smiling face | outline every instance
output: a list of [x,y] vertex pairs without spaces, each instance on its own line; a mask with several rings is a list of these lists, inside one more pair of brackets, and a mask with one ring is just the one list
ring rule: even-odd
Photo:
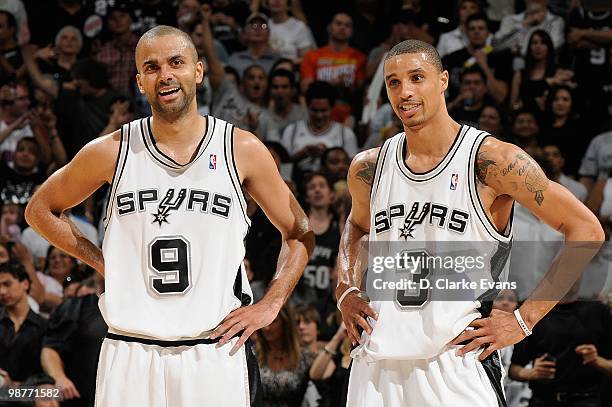
[[204,75],[203,63],[197,60],[197,54],[191,42],[183,36],[171,33],[166,35],[159,35],[141,39],[136,49],[136,62],[138,71],[137,80],[140,91],[146,95],[148,101],[151,105],[154,113],[167,120],[175,120],[184,115],[192,106],[195,110],[196,104],[195,96],[197,84],[201,83]]
[[444,93],[448,84],[448,71],[441,72],[435,65],[428,61],[427,55],[423,52],[407,53],[394,56],[385,61],[384,70],[386,88],[390,103],[395,113],[399,117],[405,128],[420,128],[443,110],[444,103]]

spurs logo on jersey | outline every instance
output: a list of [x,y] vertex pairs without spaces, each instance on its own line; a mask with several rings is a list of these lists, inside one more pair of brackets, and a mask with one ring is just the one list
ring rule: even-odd
[[[121,145],[112,184],[105,220],[105,235],[103,244],[106,272],[106,290],[100,299],[100,310],[112,333],[124,332],[167,340],[179,340],[198,337],[217,326],[227,314],[252,298],[245,271],[241,266],[245,253],[244,240],[250,224],[233,151],[234,130],[232,125],[209,116],[206,129],[196,150],[187,164],[177,162],[160,150],[151,130],[151,118],[137,120],[123,126],[121,132]],[[193,310],[197,310],[197,318],[193,317]]]
[[[498,231],[488,218],[478,194],[475,166],[478,149],[488,134],[463,125],[447,153],[438,165],[426,172],[415,172],[405,163],[409,150],[406,134],[401,133],[387,140],[380,149],[370,197],[371,222],[369,237],[369,252],[394,257],[400,247],[413,257],[425,252],[430,256],[444,256],[448,254],[438,242],[465,242],[468,248],[475,250],[486,259],[484,267],[471,273],[469,277],[473,281],[504,281],[507,275],[507,248],[511,238],[511,221],[503,232]],[[473,320],[481,316],[477,310],[481,300],[489,299],[495,293],[486,288],[474,290],[468,300],[446,300],[450,297],[431,296],[428,288],[396,290],[394,301],[372,299],[370,305],[380,316],[373,327],[371,335],[364,334],[361,350],[356,353],[372,360],[393,359],[427,359],[436,355]],[[428,267],[422,268],[410,278],[415,282],[435,273]],[[401,246],[393,243],[410,243]],[[461,249],[459,244],[453,248]]]
[[[151,210],[151,214],[153,218],[152,222],[157,224],[161,227],[163,223],[169,223],[168,218],[172,211],[177,211],[181,209],[188,211],[194,211],[197,206],[200,213],[208,213],[226,218],[229,217],[232,204],[232,197],[218,193],[212,193],[205,190],[181,188],[175,194],[176,188],[171,188],[166,191],[163,199],[159,203],[155,211]],[[118,209],[118,214],[122,216],[150,210],[148,205],[152,207],[158,202],[161,195],[159,190],[155,188],[150,188],[132,192],[119,193],[116,197],[116,205]],[[182,204],[186,201],[185,205]]]
[[[447,206],[437,203],[427,202],[423,203],[419,202],[415,202],[411,204],[396,204],[390,205],[388,209],[382,210],[376,213],[374,218],[376,235],[383,233],[395,227],[398,231],[398,238],[408,240],[409,237],[415,239],[414,233],[416,229],[424,223],[428,225],[446,229],[457,234],[462,234],[465,232],[468,222],[470,216],[468,212],[458,209],[449,210]],[[409,206],[411,211],[406,211]],[[403,218],[403,222],[399,221]]]

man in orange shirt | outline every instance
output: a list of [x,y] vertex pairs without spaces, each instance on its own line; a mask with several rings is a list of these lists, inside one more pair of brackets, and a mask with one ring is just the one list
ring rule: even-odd
[[328,82],[338,89],[340,98],[345,101],[352,101],[356,91],[361,87],[365,78],[365,71],[366,55],[360,51],[349,46],[349,41],[353,33],[353,24],[352,19],[347,13],[336,13],[328,26],[329,38],[328,45],[306,53],[300,66],[301,88],[304,93],[312,81],[319,80]]

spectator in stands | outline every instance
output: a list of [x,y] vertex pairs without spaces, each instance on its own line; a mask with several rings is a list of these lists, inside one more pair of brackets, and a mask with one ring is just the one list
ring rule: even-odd
[[107,20],[107,27],[108,31],[111,35],[111,40],[102,46],[94,59],[106,65],[109,76],[109,83],[112,88],[125,94],[131,94],[134,87],[134,78],[136,73],[135,60],[135,50],[138,40],[138,36],[132,32],[131,28],[133,21],[132,12],[127,3],[117,2],[113,7],[109,8]]
[[385,53],[398,43],[411,38],[421,40],[429,43],[433,43],[433,39],[423,27],[425,27],[418,15],[410,11],[403,11],[396,15],[392,16],[391,25],[391,31],[388,38],[369,52],[366,65],[366,76],[370,79],[372,78],[382,60]]
[[587,192],[586,187],[577,181],[571,178],[564,173],[565,163],[566,162],[561,150],[557,145],[551,144],[546,144],[542,150],[544,159],[547,160],[550,165],[551,173],[547,174],[550,179],[564,186],[580,200],[585,203],[587,196]]
[[544,111],[544,101],[549,87],[564,81],[567,77],[568,73],[564,72],[557,72],[555,58],[555,53],[552,41],[549,35],[543,30],[534,30],[529,39],[524,69],[514,71],[511,89],[510,102],[511,107],[515,110],[523,108],[534,111]]
[[177,26],[176,14],[176,7],[172,5],[172,2],[168,2],[161,0],[136,0],[133,4],[134,21],[133,28],[135,32],[141,34],[158,25],[164,25]]
[[0,241],[7,242],[19,242],[21,235],[21,224],[24,219],[23,215],[24,209],[20,204],[5,201],[1,206],[0,217]]
[[573,177],[577,176],[580,163],[592,138],[591,127],[584,123],[578,115],[576,109],[575,94],[572,88],[566,85],[553,86],[548,93],[545,104],[545,121],[543,133],[546,143],[556,144],[560,149],[565,159],[565,163],[564,172]]
[[347,175],[351,160],[346,151],[340,147],[332,147],[325,150],[322,154],[320,168],[322,173],[329,181],[332,186],[334,191],[338,193],[336,183],[346,183]]
[[460,83],[461,73],[465,68],[477,66],[482,70],[485,76],[488,92],[495,102],[499,104],[504,102],[508,94],[508,88],[512,75],[512,55],[506,51],[499,51],[487,44],[487,39],[490,35],[487,17],[482,13],[470,15],[466,21],[467,35],[469,43],[466,47],[445,56],[442,60],[443,64],[450,73],[450,96],[455,97],[456,90]]
[[454,30],[441,34],[438,41],[437,46],[438,54],[442,57],[469,46],[469,41],[466,32],[466,22],[468,17],[474,14],[482,12],[481,5],[479,0],[459,0],[457,3],[456,15],[457,21],[456,20],[457,26]]
[[17,41],[17,22],[13,14],[7,11],[0,10],[0,80],[5,83],[24,74],[23,62]]
[[365,76],[365,66],[366,56],[360,51],[349,46],[349,42],[352,36],[352,19],[347,13],[336,13],[328,26],[329,40],[327,45],[305,54],[300,68],[301,88],[304,93],[311,83],[316,80],[328,82],[338,89],[342,89],[350,95],[356,91],[363,83]]
[[25,137],[18,142],[14,157],[14,164],[13,169],[4,163],[0,163],[0,201],[13,203],[23,205],[27,204],[38,186],[42,184],[46,178],[46,172],[39,168],[40,160],[40,150],[37,141],[32,137]]
[[478,122],[478,128],[489,133],[498,139],[505,140],[506,135],[505,122],[505,113],[497,105],[489,104],[482,108]]
[[19,45],[27,44],[30,40],[30,33],[27,13],[22,0],[4,0],[0,6],[0,10],[7,11],[15,17],[17,25],[17,41]]
[[57,307],[62,302],[64,285],[71,282],[73,278],[77,273],[77,264],[74,258],[56,247],[50,246],[48,250],[44,270],[44,272],[37,272],[38,277],[45,290],[45,294],[44,301],[40,304],[41,308],[44,312],[48,313]]
[[597,136],[591,141],[583,158],[579,169],[580,181],[590,192],[596,180],[607,179],[612,172],[612,131],[608,131]]
[[524,55],[527,53],[528,41],[533,31],[541,29],[547,32],[551,38],[555,49],[559,49],[563,44],[565,40],[564,31],[565,22],[562,18],[549,12],[547,8],[548,0],[525,0],[526,6],[526,10],[518,14],[506,16],[502,19],[500,29],[495,33],[493,44],[496,48],[503,49],[510,49],[516,54]]
[[199,0],[179,0],[177,9],[176,14],[177,27],[182,31],[189,33],[192,29],[194,25],[199,23],[200,19],[200,11],[201,5]]
[[333,213],[334,192],[329,180],[320,172],[315,172],[305,177],[304,188],[305,202],[308,206],[307,214],[315,235],[315,248],[305,269],[302,277],[292,296],[292,300],[297,303],[306,303],[311,304],[326,297],[331,290],[331,270],[335,265],[337,250],[340,240],[340,232],[337,214]]
[[288,125],[307,118],[307,112],[302,106],[294,102],[296,91],[296,83],[294,73],[285,69],[278,69],[271,71],[268,77],[268,87],[270,106],[261,113],[256,134],[263,140],[279,140],[282,130]]
[[293,310],[286,304],[271,324],[261,329],[258,337],[256,354],[259,363],[263,394],[263,407],[292,407],[300,405],[304,396],[309,378],[309,372],[314,356],[307,348],[301,347],[296,326],[296,320]]
[[341,407],[346,405],[346,398],[349,372],[351,344],[350,340],[346,334],[346,329],[343,322],[339,327],[331,339],[317,355],[309,371],[310,377],[313,381],[322,381],[323,405],[331,407]]
[[478,66],[474,66],[465,70],[461,74],[460,81],[459,92],[456,98],[448,103],[447,108],[451,117],[458,122],[475,127],[477,126],[482,111],[486,104],[495,104],[494,99],[488,94],[487,87],[487,76]]
[[313,35],[309,27],[303,22],[294,17],[289,15],[289,6],[290,0],[269,0],[267,4],[270,14],[270,18],[268,22],[270,33],[270,43],[271,47],[280,57],[291,59],[294,63],[299,64],[306,52],[316,48],[316,46]]
[[[601,123],[601,117],[612,116],[612,57],[610,52],[612,48],[612,13],[609,8],[609,3],[603,2],[588,2],[580,1],[578,5],[571,11],[567,20],[568,31],[567,40],[573,58],[571,62],[576,73],[576,79],[583,92],[588,95],[586,110],[596,122]],[[592,126],[593,130],[600,131],[599,126]]]
[[313,306],[301,304],[295,307],[296,323],[301,346],[309,350],[315,355],[322,349],[325,344],[324,342],[318,341],[319,327],[321,322],[319,313]]
[[41,345],[46,328],[46,321],[40,316],[33,312],[28,304],[28,292],[30,288],[29,276],[21,264],[14,262],[8,262],[0,265],[0,374],[4,380],[5,385],[14,385],[18,386],[34,375],[42,373],[42,369],[40,363]]
[[120,94],[114,90],[110,89],[107,69],[105,65],[92,59],[79,60],[72,68],[74,82],[59,84],[52,80],[43,76],[37,68],[31,58],[24,53],[26,65],[34,83],[55,98],[59,133],[62,137],[63,143],[69,158],[73,157],[76,152],[88,142],[96,138],[106,125],[111,114],[111,106]]
[[107,331],[107,326],[98,308],[98,298],[103,290],[104,280],[102,276],[97,274],[79,283],[75,296],[64,300],[50,316],[48,327],[42,342],[41,364],[45,372],[55,380],[55,385],[62,388],[65,406],[92,406],[94,402],[98,358],[102,341]]
[[541,152],[539,136],[541,127],[535,114],[527,110],[519,110],[514,116],[511,129],[511,142],[524,150],[530,155],[535,158],[541,157],[542,152]]
[[[69,82],[73,80],[72,73],[72,69],[82,49],[83,43],[83,38],[81,33],[75,26],[65,26],[59,31],[55,37],[54,46],[49,45],[43,48],[39,48],[34,54],[40,72],[44,74],[49,74],[56,83],[60,85],[65,82]],[[26,52],[32,52],[29,48]]]
[[223,44],[228,53],[231,53],[245,49],[239,40],[240,32],[246,20],[251,13],[248,5],[244,1],[230,0],[213,0],[211,4],[212,8],[205,4],[203,6],[207,13],[211,13],[210,20],[215,38]]
[[210,10],[201,13],[203,31],[202,44],[203,55],[208,64],[208,76],[212,90],[212,115],[238,126],[245,127],[249,130],[256,130],[258,122],[257,117],[263,108],[258,104],[263,102],[266,92],[265,83],[266,79],[265,72],[262,68],[255,65],[250,69],[245,70],[245,77],[242,89],[246,92],[241,92],[238,84],[226,79],[228,77],[222,64],[215,52],[213,45],[212,32],[210,26],[211,13]]
[[306,93],[306,99],[309,116],[308,120],[303,120],[287,126],[283,132],[281,142],[290,155],[292,160],[302,172],[313,171],[317,170],[319,165],[319,158],[325,149],[331,147],[343,147],[352,158],[358,152],[356,137],[351,129],[331,120],[331,113],[335,100],[335,89],[327,82],[317,81],[311,83]]
[[[534,327],[532,335],[515,345],[509,374],[512,379],[520,381],[528,381],[533,393],[530,406],[540,407],[557,406],[600,406],[600,392],[606,376],[612,377],[612,316],[608,307],[597,301],[578,301],[575,296],[580,285],[580,279],[565,297]],[[533,368],[524,367],[533,360]]]
[[228,63],[237,70],[241,77],[243,76],[247,67],[254,65],[258,65],[263,68],[267,76],[273,64],[280,56],[270,48],[269,39],[270,41],[270,32],[268,24],[268,17],[261,13],[254,13],[248,17],[243,28],[242,37],[247,49],[243,51],[231,53]]
[[25,84],[20,83],[3,86],[0,90],[0,104],[2,109],[0,125],[0,159],[10,166],[14,165],[14,156],[19,140],[26,137],[35,137],[39,144],[41,161],[48,163],[50,160],[50,150],[48,141],[43,137],[40,120],[39,116],[30,110],[30,105],[29,90]]

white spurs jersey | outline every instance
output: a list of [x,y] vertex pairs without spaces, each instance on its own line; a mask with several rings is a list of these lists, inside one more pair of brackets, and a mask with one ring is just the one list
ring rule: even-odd
[[[399,244],[412,248],[416,246],[425,250],[429,256],[442,256],[461,242],[490,242],[474,245],[476,252],[489,251],[482,260],[482,268],[468,274],[471,280],[482,277],[497,281],[507,278],[509,247],[511,243],[511,220],[504,234],[498,233],[485,214],[477,194],[475,164],[477,151],[488,134],[467,126],[462,126],[451,148],[443,160],[433,169],[425,173],[415,173],[406,166],[404,158],[406,135],[401,133],[386,141],[380,150],[373,182],[370,205],[371,221],[369,237],[370,253],[382,250],[393,256]],[[446,344],[462,331],[472,320],[481,316],[478,310],[483,295],[491,295],[494,291],[479,287],[468,299],[447,301],[446,292],[437,291],[437,301],[431,291],[424,290],[393,292],[393,300],[372,300],[371,305],[379,314],[378,320],[373,322],[373,332],[369,338],[364,331],[365,342],[356,353],[371,360],[392,359],[420,359],[433,357],[441,353]]]
[[201,337],[216,326],[229,312],[241,305],[241,300],[252,295],[241,266],[245,251],[243,242],[250,225],[233,156],[233,125],[208,115],[206,131],[191,161],[184,165],[177,163],[158,149],[151,131],[151,118],[137,120],[123,126],[121,130],[121,145],[106,213],[103,252],[105,260],[105,292],[100,299],[100,309],[110,331],[165,340],[176,340]]

